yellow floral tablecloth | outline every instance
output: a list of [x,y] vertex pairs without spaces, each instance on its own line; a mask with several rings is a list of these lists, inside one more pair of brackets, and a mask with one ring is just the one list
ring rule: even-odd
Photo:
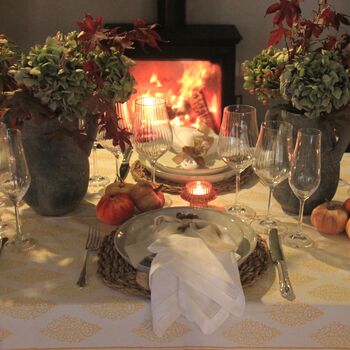
[[[124,295],[105,286],[96,275],[96,256],[89,267],[89,285],[83,289],[77,288],[76,283],[82,264],[85,242],[89,224],[96,223],[94,205],[102,193],[90,188],[85,200],[77,210],[65,218],[48,218],[37,216],[28,206],[22,205],[23,226],[38,243],[37,248],[24,254],[14,254],[5,249],[0,257],[0,349],[163,349],[350,349],[350,240],[344,235],[333,237],[320,235],[310,227],[308,217],[306,221],[305,230],[316,241],[316,247],[305,251],[284,247],[291,279],[295,290],[296,300],[290,303],[280,297],[275,269],[272,265],[265,275],[253,286],[245,289],[247,304],[245,313],[241,320],[229,320],[211,336],[204,336],[197,327],[184,319],[178,320],[161,339],[152,332],[150,304],[148,300]],[[267,188],[253,180],[242,190],[241,199],[256,209],[258,213],[265,213],[268,193]],[[104,150],[98,150],[100,172],[113,178],[114,164],[113,156]],[[274,201],[272,211],[279,219],[292,225],[296,223],[296,218],[285,215]],[[9,204],[3,209],[5,221],[9,224],[8,233],[12,234],[14,226],[13,208]],[[350,154],[346,154],[342,162],[342,177],[350,182]],[[224,205],[233,200],[233,193],[217,197],[213,204]],[[350,186],[338,188],[336,199],[343,200],[349,196]],[[177,196],[173,196],[174,205],[187,205]],[[111,226],[100,224],[102,231],[107,234],[112,230]]]

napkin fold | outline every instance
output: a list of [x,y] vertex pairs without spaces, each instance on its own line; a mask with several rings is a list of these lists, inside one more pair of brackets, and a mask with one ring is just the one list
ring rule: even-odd
[[[245,300],[240,280],[236,257],[232,250],[215,250],[213,246],[209,247],[210,242],[204,240],[198,235],[186,235],[174,234],[164,236],[158,239],[148,247],[149,251],[156,254],[151,265],[149,280],[151,291],[151,301],[153,324],[153,330],[158,336],[162,336],[167,329],[182,315],[190,321],[195,322],[204,334],[210,334],[223,324],[230,315],[238,318],[243,314],[245,307]],[[206,225],[198,230],[211,230],[210,226]],[[196,231],[193,226],[191,231]]]
[[199,237],[210,247],[219,251],[235,251],[239,245],[230,237],[221,231],[217,225],[212,224],[205,220],[195,219],[180,219],[170,216],[162,215],[155,218],[153,224],[149,227],[145,227],[145,229],[138,233],[136,241],[126,244],[125,248],[131,263],[134,268],[137,268],[141,261],[150,255],[150,251],[148,250],[148,246],[157,240],[170,235],[177,234],[185,235],[186,236]]

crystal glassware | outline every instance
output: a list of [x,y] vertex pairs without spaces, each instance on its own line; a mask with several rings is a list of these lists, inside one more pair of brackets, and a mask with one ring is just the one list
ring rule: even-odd
[[269,188],[269,195],[266,215],[257,217],[252,224],[256,231],[264,233],[271,228],[277,228],[280,233],[286,233],[287,227],[272,217],[270,213],[272,195],[275,187],[284,180],[288,178],[290,167],[290,160],[293,152],[292,125],[289,123],[281,121],[264,121],[261,126],[255,150],[255,155],[253,163],[253,168],[262,183]]
[[[113,154],[115,158],[115,164],[116,172],[115,181],[120,181],[120,175],[119,158],[122,152],[119,145],[114,145],[113,140],[105,138],[105,130],[99,130],[97,137],[97,142],[105,149]],[[116,107],[116,114],[118,118],[118,125],[121,129],[125,129],[130,132],[130,117],[127,102],[124,103],[117,103],[115,107]]]
[[291,169],[289,177],[289,184],[294,194],[299,198],[300,202],[299,216],[297,230],[286,236],[284,240],[287,245],[298,248],[305,248],[310,246],[314,243],[308,236],[303,233],[302,227],[304,206],[305,202],[317,189],[320,183],[321,173],[321,130],[310,128],[302,128],[298,130],[296,143],[291,162]]
[[[115,158],[115,167],[116,171],[115,175],[116,181],[118,181],[120,177],[119,168],[119,159],[121,152],[121,150],[119,146],[113,144],[113,140],[109,139],[104,139],[103,136],[99,138],[98,143],[105,149],[111,153],[112,153]],[[104,132],[102,131],[98,133],[100,134],[98,135],[104,135]]]
[[156,182],[155,175],[155,165],[158,159],[171,148],[173,141],[172,131],[167,112],[165,100],[163,98],[153,97],[142,97],[135,100],[135,109],[133,121],[133,141],[139,157],[147,159],[150,163],[152,167],[152,180],[154,184]]
[[99,174],[98,167],[97,148],[98,144],[97,140],[93,142],[92,155],[92,174],[89,180],[89,185],[93,187],[101,187],[109,183],[110,181],[108,177]]
[[236,181],[236,192],[234,205],[227,208],[228,212],[236,215],[243,219],[253,219],[255,215],[255,211],[251,208],[245,205],[240,204],[238,200],[240,187],[240,174],[252,164],[254,156],[254,148],[256,143],[258,131],[256,116],[256,110],[254,107],[246,105],[229,105],[224,108],[223,117],[220,129],[218,144],[218,155],[235,171]]
[[15,209],[16,227],[16,236],[14,242],[13,242],[16,249],[20,251],[28,250],[34,246],[34,241],[25,235],[22,230],[19,208],[19,204],[26,193],[29,187],[31,179],[26,160],[22,143],[21,132],[15,129],[7,129],[6,136],[0,139],[0,149],[2,150],[0,158],[0,190],[6,194],[13,204]]

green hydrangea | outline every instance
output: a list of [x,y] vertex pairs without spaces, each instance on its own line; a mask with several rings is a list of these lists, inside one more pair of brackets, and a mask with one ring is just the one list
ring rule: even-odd
[[278,49],[270,46],[269,48],[264,50],[250,61],[247,60],[242,63],[242,67],[244,79],[243,88],[251,93],[257,96],[258,100],[265,103],[269,100],[280,96],[279,84],[279,77],[284,66],[288,58],[288,53],[286,49]]
[[[78,39],[78,32],[72,32],[66,35],[58,33],[53,37],[48,37],[44,46],[38,45],[34,46],[29,52],[10,72],[14,77],[18,84],[25,86],[35,98],[39,99],[42,104],[48,107],[52,114],[61,121],[66,120],[72,121],[78,118],[85,118],[91,111],[87,109],[85,101],[91,96],[98,95],[102,98],[106,98],[112,104],[126,101],[134,90],[135,81],[130,72],[130,67],[135,63],[117,51],[103,51],[99,49],[87,52]],[[99,85],[84,68],[87,62],[94,62],[103,83]]]
[[100,69],[102,78],[104,82],[100,92],[102,96],[109,98],[115,103],[118,102],[124,102],[128,100],[130,96],[134,91],[135,81],[134,77],[130,74],[130,68],[134,65],[134,61],[123,55],[118,52],[112,53],[104,51],[102,52],[93,53],[93,57]]
[[65,118],[71,121],[79,117],[84,117],[87,112],[82,103],[90,93],[92,94],[96,86],[89,78],[87,73],[83,69],[83,65],[84,61],[82,55],[74,52],[74,46],[62,45],[62,36],[59,32],[56,37],[48,37],[44,46],[38,45],[34,46],[24,58],[18,64],[11,72],[18,84],[23,85],[31,91],[34,97],[38,98],[42,104],[47,106],[55,117],[61,120]]
[[334,52],[323,50],[320,52],[307,53],[301,56],[296,56],[285,68],[280,77],[280,91],[283,98],[291,103],[293,107],[302,112],[310,118],[316,118],[323,114],[328,114],[335,110],[337,110],[346,105],[350,102],[350,83],[349,74],[344,67],[338,55]]
[[17,57],[18,53],[17,53],[15,48],[8,40],[4,35],[0,35],[0,92],[1,90],[6,89],[7,85],[11,83],[10,80],[8,73],[13,62]]

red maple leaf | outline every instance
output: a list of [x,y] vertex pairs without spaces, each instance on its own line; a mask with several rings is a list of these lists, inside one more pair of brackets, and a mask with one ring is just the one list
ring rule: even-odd
[[95,22],[93,18],[90,14],[86,14],[84,20],[82,21],[77,21],[77,23],[81,31],[85,33],[81,36],[82,40],[88,40],[100,29],[102,25],[103,19],[101,16],[97,17]]
[[102,80],[100,69],[96,62],[92,60],[85,62],[83,66],[84,71],[88,73],[89,78],[95,82],[96,83],[98,87],[102,87],[104,83],[103,78]]

